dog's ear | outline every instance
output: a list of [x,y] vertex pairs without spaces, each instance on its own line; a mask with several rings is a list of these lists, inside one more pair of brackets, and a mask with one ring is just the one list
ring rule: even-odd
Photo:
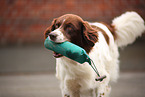
[[84,21],[82,27],[82,34],[84,41],[88,44],[86,45],[90,45],[92,48],[97,41],[98,41],[98,37],[97,30],[94,29],[88,24],[89,23]]
[[51,26],[48,27],[44,32],[44,38],[46,39],[47,38],[49,33],[54,30],[55,30],[55,24],[57,19],[56,18],[52,21]]

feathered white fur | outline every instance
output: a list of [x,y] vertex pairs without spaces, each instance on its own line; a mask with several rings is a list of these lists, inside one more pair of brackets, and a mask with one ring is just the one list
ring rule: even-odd
[[127,12],[116,18],[112,21],[112,24],[115,28],[116,35],[117,37],[116,44],[120,47],[125,46],[129,44],[133,43],[138,36],[142,36],[141,35],[145,30],[145,26],[144,21],[136,12],[132,11],[131,12]]
[[116,18],[113,21],[112,25],[114,25],[116,32],[117,38],[115,41],[112,34],[106,26],[100,23],[94,22],[96,23],[88,23],[91,25],[97,26],[105,31],[109,38],[109,44],[107,44],[107,43],[104,36],[103,36],[102,32],[98,32],[98,41],[93,48],[89,54],[90,58],[93,60],[97,67],[100,74],[101,75],[105,75],[108,77],[101,82],[96,82],[94,78],[98,77],[91,67],[90,67],[88,63],[80,64],[72,60],[65,57],[57,58],[56,61],[56,75],[59,80],[60,80],[61,84],[62,97],[108,97],[111,89],[110,84],[111,81],[116,81],[119,75],[119,61],[118,59],[119,55],[118,51],[118,47],[125,46],[128,44],[133,43],[136,38],[136,37],[140,36],[145,29],[144,22],[142,18],[135,12],[128,12]]
[[[96,97],[96,91],[97,93],[97,97],[108,97],[109,94],[111,89],[110,85],[110,81],[116,81],[118,77],[119,71],[119,64],[118,57],[119,57],[117,45],[114,43],[114,39],[113,36],[109,30],[106,26],[100,23],[90,23],[90,25],[94,25],[104,29],[109,37],[110,45],[108,45],[106,41],[104,36],[103,36],[102,32],[98,32],[99,40],[95,45],[89,54],[90,58],[92,59],[96,66],[100,74],[101,75],[105,75],[108,77],[102,81],[104,82],[97,82],[96,83],[95,78],[99,77],[97,75],[89,65],[88,63],[80,64],[72,60],[65,57],[59,58],[57,58],[56,63],[57,64],[56,71],[57,71],[56,74],[57,78],[59,79],[61,83],[62,97],[66,94],[71,95],[71,97],[80,97],[80,96],[72,96],[70,91],[79,89],[80,93],[81,97]],[[81,86],[78,89],[77,85]],[[71,82],[72,80],[72,84]],[[69,81],[69,85],[68,83]],[[70,88],[71,87],[71,90]]]

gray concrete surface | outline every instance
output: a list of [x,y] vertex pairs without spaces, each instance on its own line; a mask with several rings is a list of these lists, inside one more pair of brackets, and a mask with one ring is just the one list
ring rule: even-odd
[[[59,87],[59,83],[57,79],[55,78],[54,74],[28,74],[26,75],[1,75],[0,78],[0,97],[61,97],[61,93]],[[124,72],[126,73],[121,73],[118,82],[112,85],[112,92],[110,96],[111,97],[145,97],[145,72],[140,73]]]
[[[14,47],[16,46],[10,47],[0,47],[0,73],[9,73],[26,72],[55,72],[55,60],[52,55],[52,52],[44,48],[44,46],[36,46],[32,45],[34,46],[28,46]],[[140,41],[138,42],[128,46],[123,49],[120,49],[120,70],[123,71],[145,71],[145,41]]]
[[14,46],[10,47],[1,47],[0,50],[0,73],[9,73],[26,72],[54,72],[55,70],[55,60],[52,55],[52,52],[44,48],[44,46],[38,45],[35,45],[31,46],[22,46],[18,47]]

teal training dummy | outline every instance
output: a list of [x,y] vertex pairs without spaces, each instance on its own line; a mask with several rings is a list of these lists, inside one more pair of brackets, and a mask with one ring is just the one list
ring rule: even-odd
[[94,63],[93,62],[87,54],[85,50],[82,48],[70,42],[66,41],[62,43],[56,43],[50,40],[49,41],[49,37],[47,37],[44,43],[45,48],[46,48],[55,52],[63,55],[69,58],[82,64],[82,63],[87,62],[89,63],[91,67],[92,67],[99,77],[95,80],[97,81],[101,81],[105,78],[107,77],[105,76],[101,76],[100,78],[99,72],[98,74],[97,68],[96,68]]

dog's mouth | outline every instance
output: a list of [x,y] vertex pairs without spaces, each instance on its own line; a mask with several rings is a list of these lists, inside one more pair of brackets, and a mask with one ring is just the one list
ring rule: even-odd
[[53,56],[56,58],[59,58],[63,56],[64,55],[58,54],[60,53],[53,52]]

